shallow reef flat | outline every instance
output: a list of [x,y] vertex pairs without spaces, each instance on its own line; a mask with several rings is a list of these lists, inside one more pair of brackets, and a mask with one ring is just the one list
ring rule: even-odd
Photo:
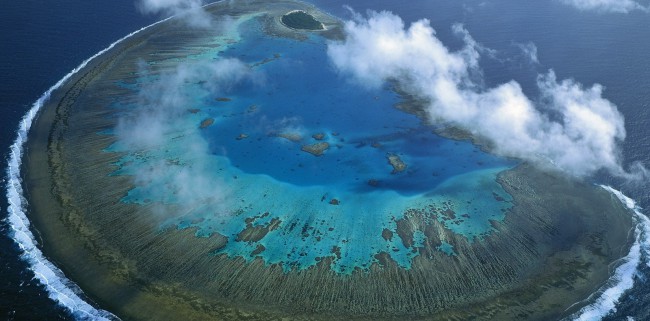
[[[288,104],[283,88],[265,91],[247,86],[202,97],[204,82],[188,81],[185,90],[200,98],[181,108],[173,131],[165,134],[163,147],[149,150],[131,148],[120,139],[118,122],[136,113],[143,99],[137,93],[182,63],[220,58],[240,59],[249,70],[264,72],[270,79],[286,66],[298,66],[296,52],[323,52],[326,41],[343,38],[340,22],[310,5],[293,1],[251,1],[232,6],[220,2],[206,7],[216,17],[228,15],[237,27],[231,30],[196,30],[171,19],[131,38],[100,57],[53,94],[31,131],[24,171],[32,221],[42,237],[44,251],[96,303],[126,320],[405,320],[546,320],[564,317],[578,310],[587,298],[610,276],[610,266],[630,249],[631,215],[616,198],[598,187],[526,164],[496,158],[453,131],[435,131],[420,119],[412,101],[407,110],[401,98],[390,90],[370,98],[376,106],[343,92],[357,106],[369,106],[364,115],[390,113],[400,120],[399,126],[366,116],[364,123],[377,129],[346,125],[336,106],[346,104],[332,93],[321,93],[334,100],[329,108],[317,104],[323,100],[317,90],[308,91],[315,99],[293,95],[296,105]],[[191,173],[190,168],[204,175],[190,177],[201,187],[201,178],[230,188],[208,193],[199,202],[185,203],[176,189],[152,189],[169,183],[167,172]],[[309,31],[286,28],[280,18],[298,9],[325,25],[324,30]],[[161,184],[148,184],[133,179],[146,168],[162,163]],[[203,142],[208,152],[200,158],[186,150],[190,143]],[[278,111],[290,112],[302,110],[302,123],[287,122]],[[324,57],[314,53],[314,64],[319,65]],[[262,49],[249,51],[250,40]],[[145,61],[146,72],[137,69]],[[441,155],[437,160],[429,152]]]

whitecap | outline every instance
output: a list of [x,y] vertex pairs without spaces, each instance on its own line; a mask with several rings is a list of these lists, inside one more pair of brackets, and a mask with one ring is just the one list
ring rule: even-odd
[[642,263],[642,255],[646,256],[650,255],[650,219],[641,213],[641,209],[637,205],[634,200],[624,195],[623,193],[608,186],[601,185],[601,187],[614,195],[627,207],[634,213],[633,217],[636,223],[634,232],[635,240],[630,249],[629,253],[618,262],[618,266],[615,270],[613,275],[609,279],[600,289],[588,299],[594,302],[584,307],[572,316],[573,320],[587,321],[600,320],[607,315],[616,311],[616,305],[625,292],[631,289],[634,285],[634,277],[637,273],[639,267]]
[[63,85],[74,75],[86,66],[89,62],[105,53],[123,41],[142,31],[167,20],[165,19],[131,33],[116,41],[106,48],[84,61],[51,87],[37,100],[23,117],[20,122],[15,141],[11,146],[7,169],[6,194],[9,206],[7,221],[10,227],[9,233],[21,250],[20,256],[29,266],[38,281],[44,285],[49,297],[66,309],[78,320],[120,320],[116,316],[109,312],[95,307],[83,299],[81,290],[75,283],[65,277],[64,273],[45,257],[40,249],[34,236],[30,229],[30,223],[26,214],[28,205],[23,193],[22,179],[20,174],[25,143],[27,142],[29,132],[34,120],[45,103],[49,100],[52,93]]

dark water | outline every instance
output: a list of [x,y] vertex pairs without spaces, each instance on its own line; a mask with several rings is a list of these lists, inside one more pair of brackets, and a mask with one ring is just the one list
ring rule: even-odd
[[[587,86],[597,82],[606,86],[605,97],[615,103],[626,118],[627,139],[623,145],[623,156],[627,165],[638,160],[650,166],[650,140],[648,131],[650,95],[650,15],[642,13],[618,14],[582,13],[553,1],[490,0],[486,1],[428,1],[424,0],[402,1],[382,1],[314,0],[317,5],[341,17],[349,17],[342,5],[349,4],[362,11],[368,8],[392,10],[408,21],[427,17],[443,42],[454,49],[462,43],[451,33],[450,26],[457,22],[463,23],[475,39],[487,47],[497,50],[496,59],[486,58],[481,62],[487,84],[492,85],[515,79],[522,85],[526,93],[535,97],[535,76],[552,68],[560,79],[573,78]],[[25,0],[4,3],[0,15],[0,105],[3,115],[0,125],[0,149],[7,152],[19,119],[31,104],[43,92],[82,61],[124,35],[152,22],[152,18],[138,15],[132,0],[58,1]],[[0,227],[0,319],[19,320],[45,319],[50,320],[69,319],[68,315],[48,299],[41,286],[32,281],[32,275],[18,259],[18,250],[6,235],[7,225],[2,220]],[[611,319],[620,320],[632,315],[637,320],[650,320],[650,289],[647,270],[641,272],[635,288],[625,298]],[[642,207],[650,207],[650,194],[644,186],[614,186],[639,201]],[[534,65],[527,62],[516,44],[534,42],[538,49],[540,64]],[[0,206],[6,210],[6,200],[2,196]]]
[[[456,22],[463,23],[473,37],[485,46],[498,51],[496,59],[485,59],[481,61],[487,86],[491,86],[514,79],[520,83],[527,94],[533,98],[536,93],[534,84],[537,75],[553,68],[559,79],[572,78],[586,86],[599,83],[605,86],[604,97],[613,102],[624,115],[627,138],[622,146],[622,156],[626,167],[637,161],[650,168],[650,63],[650,17],[647,13],[635,12],[627,14],[601,14],[590,12],[580,12],[555,1],[524,1],[502,0],[478,1],[420,1],[398,2],[381,0],[366,4],[352,4],[355,9],[362,12],[369,8],[376,10],[389,10],[398,14],[407,22],[427,17],[438,33],[438,37],[448,44],[458,43],[458,39],[450,33],[450,25]],[[650,320],[650,269],[643,263],[633,288],[622,298],[617,310],[604,320],[626,320],[629,316],[637,320]],[[599,177],[598,182],[609,184],[635,199],[641,207],[646,209],[650,207],[650,187],[648,182],[628,184],[606,177]],[[538,50],[539,65],[528,64],[517,48],[517,43],[534,43]],[[338,15],[345,16],[347,11],[341,7],[349,1],[315,0],[317,4]]]
[[[458,40],[450,31],[450,25],[456,22],[463,23],[473,37],[488,48],[497,50],[497,59],[484,58],[481,62],[487,86],[491,86],[514,79],[520,83],[527,94],[532,97],[536,96],[535,81],[537,75],[553,68],[559,79],[572,78],[588,87],[596,82],[605,86],[604,97],[616,104],[625,117],[627,138],[622,146],[624,163],[627,167],[636,161],[650,167],[650,65],[648,61],[650,49],[650,17],[647,13],[635,12],[628,14],[601,14],[590,12],[580,12],[555,1],[524,1],[502,0],[478,1],[418,1],[400,2],[381,0],[366,4],[352,4],[355,9],[362,12],[368,9],[393,11],[407,21],[428,18],[442,41],[452,47]],[[639,320],[650,320],[650,270],[643,263],[633,289],[623,296],[616,311],[604,320],[625,320],[629,317]],[[605,177],[600,177],[598,182],[610,184],[635,199],[642,208],[650,208],[650,189],[647,181],[639,184],[627,184]],[[538,50],[539,65],[529,64],[517,48],[517,43],[534,43]],[[317,4],[338,15],[345,16],[347,11],[341,7],[349,1],[315,0]]]
[[[462,23],[476,40],[486,47],[497,51],[496,60],[483,55],[481,63],[487,85],[491,87],[514,79],[522,85],[524,91],[532,98],[536,95],[535,81],[538,74],[546,73],[550,68],[555,71],[559,79],[572,78],[586,86],[598,83],[605,86],[604,97],[613,102],[624,115],[627,137],[623,145],[623,157],[626,165],[639,161],[650,166],[650,141],[647,124],[650,119],[650,65],[648,61],[650,49],[650,15],[638,11],[627,14],[616,14],[581,12],[555,1],[524,1],[502,0],[478,1],[417,1],[401,2],[386,0],[367,2],[352,2],[344,0],[314,0],[317,5],[341,17],[350,17],[345,5],[351,5],[356,11],[364,12],[368,9],[377,10],[388,10],[398,14],[408,23],[423,18],[429,19],[439,38],[452,49],[457,48],[462,43],[451,31],[452,23]],[[539,65],[534,65],[527,62],[517,45],[534,42],[538,50]],[[632,189],[624,191],[647,208],[650,203],[650,193]]]
[[[3,1],[0,13],[0,104],[0,149],[3,155],[3,173],[9,146],[15,138],[15,132],[20,118],[40,95],[82,61],[126,34],[152,22],[154,17],[143,17],[135,9],[134,3],[130,0],[60,1],[26,0],[24,1]],[[57,306],[48,297],[42,286],[32,279],[34,274],[18,259],[19,250],[12,240],[7,237],[8,226],[5,221],[7,204],[4,194],[0,199],[2,211],[0,225],[0,320],[62,320],[71,319],[67,312]]]

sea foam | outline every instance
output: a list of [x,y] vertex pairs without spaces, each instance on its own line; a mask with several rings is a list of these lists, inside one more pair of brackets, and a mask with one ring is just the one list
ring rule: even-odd
[[169,19],[168,18],[137,30],[116,41],[106,48],[84,61],[44,93],[32,106],[20,122],[16,138],[10,149],[7,171],[7,185],[8,215],[7,220],[10,226],[10,235],[20,248],[22,252],[20,256],[29,265],[29,269],[33,271],[36,279],[44,285],[49,297],[66,309],[78,320],[120,320],[116,316],[107,311],[94,307],[83,299],[81,290],[75,283],[65,277],[62,271],[44,257],[30,228],[30,223],[26,215],[28,205],[23,193],[22,179],[20,173],[24,148],[32,123],[45,103],[49,100],[52,93],[63,85],[74,75],[86,66],[89,62],[105,53],[123,41],[142,31]]
[[[28,205],[23,193],[22,181],[20,173],[24,148],[31,125],[43,106],[49,99],[52,93],[63,85],[74,75],[94,59],[105,53],[123,41],[142,31],[170,19],[168,18],[133,32],[118,40],[83,62],[45,92],[34,104],[21,120],[15,141],[11,146],[7,170],[7,185],[8,215],[7,220],[11,229],[10,234],[22,251],[21,258],[29,264],[29,269],[33,271],[37,280],[44,285],[50,298],[66,309],[78,320],[120,320],[110,312],[95,307],[84,300],[81,290],[75,283],[65,277],[62,271],[44,257],[30,228],[30,223],[26,215]],[[583,308],[571,317],[575,320],[599,320],[616,309],[616,304],[625,292],[633,287],[635,275],[641,262],[642,253],[650,257],[650,219],[642,214],[634,201],[620,192],[608,186],[601,187],[618,197],[626,206],[632,210],[637,224],[635,228],[635,241],[626,256],[620,259],[620,264],[605,285],[592,295],[593,303]]]
[[[634,232],[635,240],[626,256],[620,259],[620,264],[616,269],[608,281],[596,292],[589,298],[594,300],[592,304],[584,307],[572,316],[573,320],[587,321],[600,320],[607,315],[616,311],[616,305],[625,292],[631,289],[634,285],[634,277],[642,261],[642,256],[648,257],[650,254],[650,219],[641,213],[640,209],[632,199],[624,195],[623,193],[608,186],[601,185],[601,187],[613,194],[627,207],[633,211],[636,224]],[[650,262],[647,263],[650,267]]]

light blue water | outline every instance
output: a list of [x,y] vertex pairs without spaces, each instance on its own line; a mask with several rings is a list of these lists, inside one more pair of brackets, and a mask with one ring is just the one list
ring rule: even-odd
[[[191,98],[191,107],[196,109],[175,119],[162,144],[147,151],[132,150],[120,141],[108,150],[129,153],[117,164],[120,168],[114,174],[141,177],[143,172],[152,174],[136,181],[136,187],[124,197],[123,202],[139,204],[164,203],[178,209],[161,223],[161,228],[197,228],[197,236],[204,237],[217,233],[228,237],[229,243],[217,252],[252,260],[258,256],[268,264],[281,264],[286,271],[306,269],[327,257],[332,258],[331,269],[347,275],[356,269],[366,270],[376,261],[375,255],[386,251],[402,268],[409,268],[412,260],[427,240],[422,231],[415,231],[413,245],[407,249],[398,236],[388,240],[382,238],[382,230],[389,229],[396,235],[397,222],[408,209],[435,208],[432,217],[452,231],[473,240],[492,232],[491,220],[501,221],[511,204],[511,197],[496,182],[496,174],[515,163],[483,152],[467,141],[455,141],[437,136],[416,117],[394,108],[400,97],[388,89],[368,90],[341,77],[330,67],[326,51],[326,40],[316,34],[303,41],[265,36],[256,19],[249,19],[240,24],[238,42],[194,57],[184,63],[196,63],[197,59],[217,60],[234,57],[249,65],[262,81],[247,81],[231,85],[220,98],[208,93],[201,81],[186,82],[182,94]],[[326,141],[330,146],[320,157],[301,150],[302,146]],[[262,239],[246,239],[241,232],[247,229],[267,228]],[[398,155],[407,166],[404,171],[394,172],[387,155]],[[155,76],[143,74],[133,91],[160,80]],[[207,144],[206,154],[188,152],[188,146]],[[456,254],[451,244],[440,243],[438,249],[449,256]],[[191,182],[197,188],[189,195],[179,183],[180,179]],[[122,105],[114,107],[132,112],[147,106]],[[204,119],[214,119],[213,123],[204,129],[199,126]],[[441,213],[447,209],[457,214],[450,218]],[[323,133],[322,139],[311,137]]]
[[[451,23],[462,22],[479,42],[506,55],[505,62],[491,65],[490,61],[482,61],[486,77],[498,82],[515,79],[522,83],[526,90],[534,90],[535,69],[541,72],[553,67],[561,78],[572,77],[585,84],[598,82],[607,86],[606,94],[625,113],[628,136],[624,149],[626,161],[642,160],[648,163],[650,146],[647,122],[649,118],[648,97],[650,70],[647,59],[650,20],[645,13],[617,14],[583,13],[564,6],[558,1],[517,1],[513,0],[475,1],[409,1],[378,0],[374,1],[355,1],[351,6],[361,11],[370,8],[377,10],[392,10],[408,21],[429,17],[444,43],[453,46],[455,40],[450,31]],[[0,76],[3,90],[0,96],[6,117],[4,138],[5,150],[13,137],[13,132],[19,119],[38,96],[80,62],[119,37],[144,25],[146,21],[133,9],[133,1],[95,1],[91,2],[61,1],[44,6],[41,1],[7,2],[3,8],[0,23],[7,32],[0,33],[7,50],[0,51],[3,55]],[[65,319],[54,307],[54,303],[44,303],[46,296],[32,280],[33,275],[14,254],[6,254],[15,248],[8,239],[2,246],[6,271],[3,275],[1,314],[9,319]],[[649,319],[650,290],[647,282],[638,282],[639,288],[626,297],[610,320],[622,320],[632,314],[636,320]],[[510,58],[518,58],[513,43],[525,43],[530,41],[537,45],[542,65],[534,68]],[[313,0],[317,5],[342,17],[348,17],[342,5],[351,4],[348,0]],[[625,191],[642,202],[644,208],[649,207],[647,188]],[[646,279],[649,274],[646,267],[642,274]]]
[[[281,52],[281,59],[260,66],[261,71],[270,78],[265,88],[250,86],[237,90],[235,99],[231,102],[221,103],[219,108],[209,111],[213,118],[228,117],[234,113],[245,113],[251,105],[256,107],[255,112],[209,128],[202,134],[210,141],[212,151],[218,155],[227,155],[233,165],[248,173],[267,174],[280,181],[302,186],[327,185],[342,189],[365,191],[380,189],[394,190],[401,194],[410,195],[426,192],[450,177],[473,170],[505,166],[509,162],[481,152],[474,145],[442,138],[432,133],[432,129],[422,125],[418,118],[392,107],[400,100],[391,90],[367,90],[340,77],[328,64],[326,45],[320,37],[314,36],[306,42],[264,37],[254,20],[243,28],[243,41],[222,55],[239,59],[252,64]],[[316,157],[300,151],[301,146],[319,142],[311,136],[322,132],[330,146],[323,157]],[[391,174],[392,169],[386,158],[387,153],[399,154],[408,165],[408,170],[398,175]],[[299,142],[293,143],[283,138],[268,138],[276,133],[298,133],[302,138]],[[243,132],[250,137],[244,140],[235,140]],[[370,179],[378,180],[377,186],[367,186]],[[263,156],[265,161],[261,163],[256,156]]]

